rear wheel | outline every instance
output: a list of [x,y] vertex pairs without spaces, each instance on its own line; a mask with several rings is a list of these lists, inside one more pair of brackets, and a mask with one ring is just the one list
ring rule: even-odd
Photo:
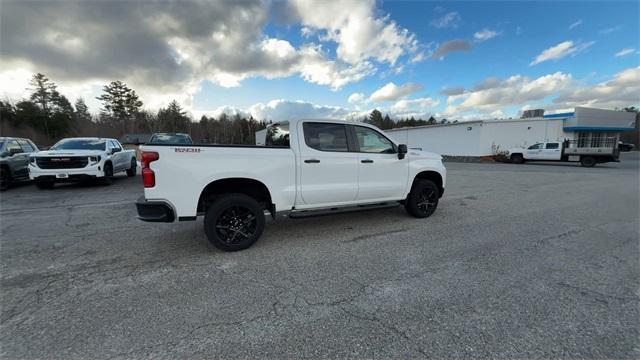
[[136,175],[137,171],[137,163],[135,158],[134,157],[131,161],[131,163],[130,167],[126,172],[128,177],[132,177]]
[[11,176],[10,172],[6,169],[4,168],[0,168],[0,191],[4,191],[8,189],[10,185],[11,181]]
[[590,156],[585,156],[587,157],[581,157],[580,161],[582,166],[585,167],[591,167],[595,166],[597,162],[595,158]]
[[409,194],[405,203],[405,208],[410,215],[419,218],[425,218],[431,216],[435,211],[437,207],[439,199],[439,191],[437,186],[432,181],[424,179],[420,179],[415,182],[410,193]]
[[261,206],[255,199],[243,194],[228,194],[220,198],[211,205],[207,211],[204,222],[205,232],[210,242],[216,247],[225,251],[236,251],[246,249],[255,243],[259,238],[264,230],[265,222],[264,212]]
[[524,163],[524,159],[522,154],[512,154],[510,158],[511,162],[516,164],[520,164]]
[[112,184],[113,178],[112,180],[113,174],[113,168],[111,163],[106,163],[103,170],[104,172],[104,176],[101,181],[103,185],[108,185]]
[[35,185],[40,189],[52,189],[56,183],[53,181],[37,180],[36,178],[35,183]]

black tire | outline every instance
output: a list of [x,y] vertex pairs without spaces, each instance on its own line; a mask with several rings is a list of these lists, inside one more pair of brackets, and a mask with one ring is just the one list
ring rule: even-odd
[[522,154],[512,154],[510,158],[511,162],[515,164],[522,164],[526,161],[525,160]]
[[108,185],[112,184],[113,180],[112,178],[113,176],[113,167],[111,163],[106,163],[103,170],[104,172],[104,176],[101,180],[102,185]]
[[35,179],[35,184],[39,189],[46,190],[53,189],[55,185],[55,183],[54,181],[36,180]]
[[0,168],[0,191],[5,191],[10,187],[12,179],[10,172],[6,169],[4,168]]
[[265,222],[264,212],[261,206],[255,199],[243,194],[228,194],[221,197],[210,206],[206,213],[204,223],[205,232],[209,241],[217,248],[226,251],[236,251],[246,249],[255,243],[259,238],[264,230]]
[[584,156],[586,157],[581,157],[580,161],[582,166],[585,167],[591,167],[595,166],[597,162],[595,158],[590,156]]
[[125,171],[128,177],[133,177],[136,175],[137,171],[137,163],[135,158],[134,157],[131,161],[131,165],[129,169]]
[[414,184],[405,202],[405,208],[410,215],[419,218],[425,218],[431,216],[436,210],[440,196],[438,187],[432,181],[424,179],[419,179]]

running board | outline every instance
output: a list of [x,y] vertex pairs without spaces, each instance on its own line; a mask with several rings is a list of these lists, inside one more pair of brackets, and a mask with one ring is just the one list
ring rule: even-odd
[[299,210],[290,212],[288,216],[293,219],[303,218],[336,214],[380,209],[396,207],[400,205],[398,202],[394,202],[390,203],[381,203],[365,205],[361,205],[344,207],[336,207],[328,209],[314,210]]

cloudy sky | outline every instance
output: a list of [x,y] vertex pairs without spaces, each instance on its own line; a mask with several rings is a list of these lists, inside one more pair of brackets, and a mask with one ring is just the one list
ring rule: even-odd
[[58,84],[61,91],[72,99],[83,97],[95,113],[101,105],[95,99],[104,83],[122,79],[139,93],[147,109],[157,109],[175,98],[194,115],[246,112],[257,118],[278,120],[296,117],[355,118],[376,107],[396,117],[432,115],[461,120],[479,117],[516,117],[523,109],[542,107],[553,113],[581,105],[609,108],[640,104],[639,2],[504,2],[358,1],[342,0],[302,1],[85,1],[51,1],[41,2],[0,0],[0,96],[16,100],[27,95],[28,80],[34,72],[43,72]]

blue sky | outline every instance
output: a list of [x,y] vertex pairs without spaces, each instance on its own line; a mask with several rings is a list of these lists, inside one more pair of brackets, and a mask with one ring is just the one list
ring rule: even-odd
[[[51,61],[44,55],[34,56],[26,50],[5,46],[0,62],[6,70],[0,73],[0,92],[16,97],[15,85],[32,72],[45,70],[70,96],[95,97],[103,83],[117,77],[134,86],[149,108],[157,108],[176,97],[193,115],[227,112],[244,112],[268,118],[301,116],[358,117],[374,108],[379,108],[397,118],[407,116],[460,118],[517,116],[522,109],[538,106],[557,111],[581,105],[608,108],[639,104],[639,2],[551,1],[532,2],[512,1],[437,2],[423,1],[315,1],[291,0],[284,2],[223,2],[193,5],[179,1],[169,12],[168,5],[144,7],[146,18],[110,20],[108,13],[86,25],[89,30],[103,26],[107,34],[119,25],[149,36],[146,43],[158,41],[158,48],[167,50],[171,60],[155,75],[155,61],[168,55],[151,53],[158,49],[130,43],[122,57],[135,59],[122,65],[129,71],[103,70],[117,67],[109,64],[99,68],[94,76],[73,74],[73,67],[59,68],[52,60],[60,57],[59,43],[65,43],[69,61],[79,61],[72,47],[103,52],[100,42],[104,37],[81,36],[83,24],[79,23],[76,33],[65,34],[63,25],[49,24],[33,31],[34,35],[57,40],[40,46],[51,47]],[[65,7],[66,2],[53,2],[51,11],[79,12],[85,16],[92,13],[91,5]],[[4,16],[18,15],[22,9],[17,6],[3,12]],[[132,2],[109,5],[128,8],[140,6]],[[89,100],[90,106],[99,107],[97,101]]]

